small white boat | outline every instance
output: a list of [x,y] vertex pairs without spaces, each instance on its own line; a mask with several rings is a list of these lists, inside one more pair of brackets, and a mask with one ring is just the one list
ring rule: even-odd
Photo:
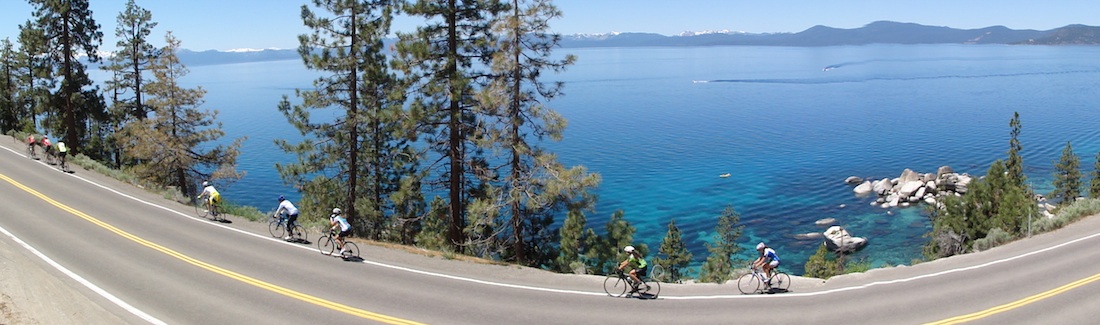
[[727,178],[731,176],[731,174],[729,173],[723,173],[725,174],[720,174],[719,177],[722,178]]

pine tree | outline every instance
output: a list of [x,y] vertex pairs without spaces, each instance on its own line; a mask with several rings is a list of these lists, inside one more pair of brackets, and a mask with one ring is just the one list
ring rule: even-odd
[[1023,173],[1022,161],[1020,154],[1022,147],[1018,139],[1021,127],[1019,114],[1015,113],[1010,123],[1011,131],[1007,161],[998,160],[992,163],[985,177],[969,183],[967,193],[962,197],[946,197],[939,207],[930,208],[929,213],[933,226],[932,232],[927,235],[932,238],[924,250],[926,256],[932,258],[949,256],[966,252],[972,247],[973,242],[988,235],[992,229],[1000,229],[1011,235],[1019,235],[1026,225],[1027,216],[1036,214],[1037,207],[1033,199],[1034,195],[1026,185],[1026,177]]
[[[490,75],[476,67],[490,66],[497,41],[491,30],[492,21],[508,7],[495,0],[448,1],[418,0],[405,6],[405,14],[424,18],[429,25],[420,27],[412,34],[399,33],[399,41],[396,47],[401,71],[413,81],[414,99],[409,107],[410,120],[416,122],[424,143],[440,158],[436,175],[441,177],[440,182],[447,195],[448,241],[455,249],[461,251],[468,242],[467,229],[478,229],[479,223],[467,228],[467,205],[474,199],[484,199],[486,194],[495,191],[487,189],[487,182],[498,176],[489,168],[479,143],[484,144],[486,114],[480,111],[476,98],[476,89],[486,83],[485,77]],[[495,233],[497,229],[489,229],[488,233]]]
[[614,212],[605,226],[605,236],[585,236],[590,239],[587,244],[586,259],[590,270],[598,274],[607,274],[614,270],[618,263],[626,258],[623,248],[629,245],[633,246],[644,256],[649,252],[646,244],[633,242],[633,236],[636,230],[625,218],[625,213],[621,210]]
[[[125,10],[118,15],[115,36],[119,39],[116,43],[117,50],[102,69],[112,73],[112,78],[106,82],[106,91],[110,97],[111,107],[108,120],[104,122],[109,130],[118,130],[129,120],[142,120],[148,117],[149,110],[145,103],[145,87],[150,82],[146,77],[149,67],[158,55],[157,50],[149,41],[149,36],[158,23],[152,21],[151,12],[136,5],[134,0],[129,0]],[[105,157],[109,156],[111,163],[115,166],[123,166],[122,148],[118,147],[118,132],[107,138]]]
[[[491,70],[493,77],[488,85],[479,92],[480,111],[499,120],[499,127],[486,129],[488,141],[501,149],[493,152],[503,152],[503,180],[493,184],[501,189],[502,217],[507,219],[507,226],[511,228],[511,236],[501,241],[509,244],[505,255],[518,263],[533,266],[549,262],[541,258],[530,256],[528,250],[547,246],[548,237],[540,236],[552,224],[555,212],[563,209],[591,186],[591,175],[569,172],[549,153],[542,149],[537,141],[545,139],[560,141],[566,120],[544,104],[561,94],[562,82],[549,84],[540,77],[545,70],[560,72],[575,60],[570,54],[559,60],[551,58],[552,49],[557,46],[561,36],[549,32],[549,20],[560,16],[561,12],[548,0],[524,1],[512,0],[508,10],[494,24],[495,35],[499,38],[492,62]],[[573,178],[559,177],[567,174],[577,176]],[[487,200],[496,201],[497,197],[486,197]]]
[[569,211],[559,231],[560,244],[559,254],[555,261],[556,269],[560,272],[574,272],[578,269],[583,269],[581,262],[581,252],[584,246],[585,240],[584,236],[587,222],[584,212],[578,209],[574,209]]
[[1052,199],[1060,201],[1060,205],[1067,205],[1073,202],[1077,198],[1081,196],[1080,191],[1081,185],[1080,158],[1074,153],[1070,142],[1068,140],[1062,152],[1061,159],[1054,165],[1055,169],[1053,179],[1054,191],[1049,195]]
[[715,228],[715,235],[712,242],[707,244],[707,249],[710,254],[700,270],[699,281],[706,282],[722,283],[730,279],[733,266],[738,260],[734,257],[741,253],[741,249],[737,242],[742,234],[744,226],[738,226],[740,216],[732,205],[727,207],[718,218],[718,223]]
[[146,119],[148,111],[143,99],[145,86],[149,81],[144,79],[146,71],[158,54],[156,49],[149,41],[149,36],[158,23],[152,21],[152,13],[147,10],[136,5],[134,0],[129,0],[126,5],[126,9],[117,16],[117,26],[115,31],[117,51],[108,59],[109,63],[103,68],[116,74],[115,82],[108,86],[108,91],[113,90],[121,95],[127,93],[130,97],[122,98],[116,94],[114,105],[119,106],[126,116],[137,120]]
[[61,83],[52,99],[57,111],[52,113],[60,115],[60,122],[47,116],[46,127],[55,133],[64,133],[64,141],[75,151],[81,151],[88,136],[88,126],[91,119],[105,119],[104,106],[91,102],[97,94],[88,88],[94,86],[87,74],[85,65],[77,59],[84,55],[90,63],[95,63],[99,61],[97,50],[102,40],[102,34],[89,9],[87,0],[29,0],[35,7],[35,16],[38,24],[45,31],[47,54],[56,71]]
[[1090,178],[1089,197],[1094,198],[1100,198],[1100,152],[1096,153],[1095,161],[1093,171],[1090,173],[1091,177]]
[[149,68],[154,80],[146,86],[149,97],[147,103],[154,113],[150,118],[128,124],[122,131],[126,142],[122,143],[128,156],[136,158],[139,162],[132,170],[142,178],[158,185],[175,187],[184,193],[196,193],[196,183],[206,180],[223,179],[235,180],[241,176],[235,169],[236,161],[243,138],[237,139],[228,145],[215,145],[224,134],[221,123],[216,121],[218,111],[200,110],[206,90],[200,87],[189,89],[181,87],[179,82],[189,71],[179,60],[176,54],[180,47],[180,41],[169,32],[165,35],[166,46],[162,49],[162,53]]
[[1009,125],[1011,129],[1010,134],[1009,150],[1007,151],[1008,157],[1005,163],[1006,170],[1008,174],[1008,179],[1011,185],[1023,188],[1026,186],[1026,176],[1024,173],[1024,168],[1021,153],[1023,148],[1019,140],[1021,132],[1022,126],[1018,112],[1014,112],[1014,116],[1010,121]]
[[659,281],[670,282],[678,282],[684,277],[684,270],[690,263],[694,255],[688,250],[686,245],[683,241],[681,231],[675,224],[674,218],[668,223],[668,230],[658,251],[666,257],[664,258],[654,258],[653,264],[659,265],[666,270],[667,279],[658,279]]
[[810,256],[810,257],[804,266],[804,275],[808,277],[827,279],[831,277],[843,273],[842,264],[831,253],[823,243],[814,254]]
[[[415,172],[420,154],[411,147],[402,121],[405,117],[402,105],[404,94],[398,78],[388,67],[383,40],[389,32],[393,13],[398,5],[397,1],[315,0],[316,11],[307,6],[301,7],[303,22],[312,33],[299,36],[300,44],[298,51],[307,68],[326,73],[314,81],[315,89],[297,91],[303,103],[293,106],[285,95],[278,108],[306,138],[301,143],[291,144],[283,139],[275,141],[283,150],[297,154],[298,163],[276,165],[285,181],[300,187],[303,193],[302,208],[306,215],[325,215],[334,207],[341,207],[358,236],[375,239],[411,240],[419,230],[418,219],[425,209],[420,193],[419,173]],[[310,118],[313,111],[323,112],[326,117],[336,115],[336,120],[323,122]],[[399,213],[391,224],[386,220]],[[399,231],[389,232],[391,226]]]
[[16,54],[14,46],[10,40],[6,38],[0,41],[0,134],[2,134],[18,128],[17,93],[17,83],[19,80]]
[[16,74],[19,78],[17,85],[17,95],[15,112],[18,125],[17,129],[28,132],[37,132],[37,114],[48,112],[50,90],[56,88],[56,81],[53,77],[53,68],[46,54],[48,51],[45,31],[33,21],[28,20],[25,24],[20,25],[19,43],[20,45],[16,55]]

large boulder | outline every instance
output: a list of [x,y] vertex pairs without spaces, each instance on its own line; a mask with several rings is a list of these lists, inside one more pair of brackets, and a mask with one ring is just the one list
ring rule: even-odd
[[863,196],[868,195],[873,191],[872,186],[870,181],[864,181],[864,182],[854,188],[853,189],[854,193],[859,196]]
[[946,175],[950,174],[954,174],[954,173],[953,169],[949,166],[941,166],[937,171],[937,179],[943,179]]
[[908,198],[914,195],[915,192],[925,185],[923,182],[918,180],[914,180],[912,181],[908,181],[902,184],[901,188],[898,190],[898,194],[904,198]]
[[864,181],[862,178],[855,176],[850,176],[845,179],[845,183],[849,185],[854,185],[862,183]]
[[863,248],[867,245],[867,239],[862,237],[856,237],[852,236],[843,228],[839,226],[832,226],[826,230],[823,234],[825,238],[824,243],[828,249],[837,252],[844,252],[848,253],[857,251]]
[[899,177],[898,184],[904,184],[911,181],[917,181],[921,180],[921,174],[907,168],[902,173]]
[[873,192],[879,195],[885,195],[891,192],[894,186],[894,184],[888,179],[882,179],[872,183],[872,188]]

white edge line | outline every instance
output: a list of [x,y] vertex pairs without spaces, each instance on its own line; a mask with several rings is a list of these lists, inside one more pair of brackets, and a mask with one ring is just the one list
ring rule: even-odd
[[94,292],[136,316],[152,324],[166,324],[166,323],[142,311],[120,299],[59,264],[10,232],[6,229],[0,226],[0,232],[2,232],[14,241],[53,267]]
[[[866,289],[874,286],[908,282],[927,278],[931,278],[959,272],[982,268],[1046,252],[1099,236],[1100,232],[1094,234],[1028,253],[967,267],[958,268],[906,278],[884,281],[879,281],[861,285],[814,292],[774,294],[770,295],[736,295],[682,296],[659,296],[660,299],[679,300],[741,299],[760,298],[770,297],[774,298],[791,297],[809,297],[849,291]],[[420,270],[377,262],[363,261],[362,263],[413,273],[500,287],[538,291],[571,294],[603,296],[607,293],[546,288],[502,283],[456,276]],[[240,233],[302,249],[311,250],[315,249],[303,245],[299,245],[269,237],[214,223],[153,203],[120,192],[74,174],[66,174],[116,194],[150,206],[159,208],[193,220],[216,226]],[[9,151],[16,153],[11,148],[3,147]]]

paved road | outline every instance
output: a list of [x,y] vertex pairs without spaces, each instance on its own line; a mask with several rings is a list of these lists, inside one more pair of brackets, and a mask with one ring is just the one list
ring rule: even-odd
[[664,285],[660,300],[646,300],[605,297],[600,286],[603,277],[559,274],[525,268],[461,262],[361,244],[366,262],[348,262],[318,254],[313,248],[270,238],[264,225],[230,217],[231,223],[218,223],[193,217],[193,209],[79,168],[67,175],[43,163],[23,157],[14,141],[4,137],[0,144],[0,205],[5,207],[0,226],[12,234],[0,236],[0,243],[25,252],[15,238],[85,281],[85,286],[34,255],[34,265],[95,305],[80,312],[105,314],[100,318],[85,314],[84,322],[198,324],[287,323],[413,323],[450,324],[525,323],[549,324],[694,323],[927,323],[961,317],[981,323],[1095,323],[1100,313],[1100,249],[1100,217],[1093,217],[1053,234],[1046,234],[984,252],[915,265],[837,277],[825,283],[814,279],[797,279],[788,294],[740,296],[733,284]]

